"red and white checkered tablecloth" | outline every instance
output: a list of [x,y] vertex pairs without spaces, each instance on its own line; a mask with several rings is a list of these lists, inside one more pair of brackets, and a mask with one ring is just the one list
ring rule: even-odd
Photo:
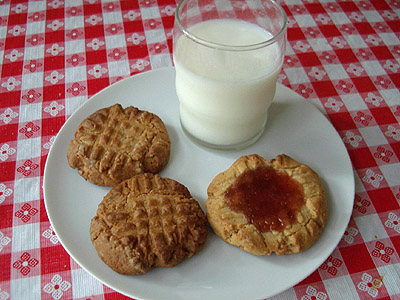
[[[0,4],[0,62],[1,66],[0,89],[0,299],[126,299],[122,295],[105,286],[87,273],[66,253],[52,229],[45,210],[42,187],[46,157],[57,133],[68,117],[93,94],[121,79],[148,70],[172,65],[172,31],[176,4],[174,0],[126,0],[116,1],[84,0],[12,1],[2,0]],[[272,299],[333,299],[400,299],[400,6],[400,0],[357,0],[353,1],[311,0],[280,0],[289,18],[287,53],[279,81],[304,97],[325,113],[342,138],[353,164],[356,183],[355,205],[349,225],[339,245],[322,265],[305,280]]]

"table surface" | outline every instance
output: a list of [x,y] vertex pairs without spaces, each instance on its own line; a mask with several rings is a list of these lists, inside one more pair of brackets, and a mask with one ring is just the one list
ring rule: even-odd
[[[0,1],[0,60],[1,66],[0,89],[0,299],[125,299],[126,297],[105,286],[87,273],[67,254],[53,231],[45,209],[42,189],[44,168],[49,150],[59,130],[71,114],[92,95],[123,78],[154,69],[173,65],[171,57],[175,2],[171,0],[100,1],[96,0],[64,1],[60,0],[38,1],[6,1]],[[325,0],[288,0],[280,2],[288,14],[288,35],[287,52],[279,82],[301,95],[325,114],[340,135],[352,161],[356,186],[353,212],[346,231],[337,247],[324,263],[307,278],[295,286],[270,299],[400,299],[400,78],[400,0],[333,1]],[[238,5],[247,5],[238,0]]]

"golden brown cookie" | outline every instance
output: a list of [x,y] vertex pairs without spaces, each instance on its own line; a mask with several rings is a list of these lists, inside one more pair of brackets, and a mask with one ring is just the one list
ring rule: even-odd
[[215,177],[208,187],[208,198],[206,202],[207,216],[209,222],[215,233],[224,241],[255,255],[270,255],[274,252],[278,255],[302,252],[308,248],[318,239],[327,220],[327,206],[324,190],[318,174],[306,165],[300,163],[285,155],[279,155],[270,162],[255,154],[239,158],[229,169]]
[[85,180],[89,180],[96,185],[113,186],[137,174],[146,173],[158,173],[167,165],[170,153],[170,140],[165,125],[159,117],[149,112],[140,110],[131,106],[124,109],[118,104],[98,110],[83,121],[75,133],[74,139],[70,143],[67,156],[70,167],[78,169],[79,173]]
[[91,220],[90,233],[92,242],[97,251],[100,258],[111,268],[118,273],[133,275],[146,273],[152,266],[167,267],[174,267],[185,259],[191,257],[203,247],[208,233],[206,217],[197,201],[193,199],[185,186],[171,179],[161,177],[157,175],[147,173],[134,176],[111,189],[98,206],[97,215]]

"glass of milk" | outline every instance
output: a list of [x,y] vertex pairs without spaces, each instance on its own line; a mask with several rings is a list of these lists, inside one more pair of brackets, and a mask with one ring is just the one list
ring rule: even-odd
[[215,149],[237,149],[245,147],[257,141],[262,134],[267,120],[268,111],[275,94],[277,78],[282,66],[285,51],[287,18],[283,9],[274,0],[183,0],[176,8],[173,42],[173,56],[176,72],[176,90],[180,105],[180,120],[184,133],[196,142]]

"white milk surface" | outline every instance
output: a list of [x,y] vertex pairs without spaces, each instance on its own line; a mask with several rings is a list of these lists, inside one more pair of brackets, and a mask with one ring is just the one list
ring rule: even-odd
[[[180,116],[183,127],[196,138],[204,142],[217,145],[230,145],[239,144],[254,137],[262,131],[265,125],[268,109],[275,94],[276,82],[281,66],[281,54],[278,45],[274,44],[256,50],[246,51],[233,51],[219,50],[202,45],[182,35],[177,42],[174,53],[174,59],[176,70],[176,88],[178,97],[180,101]],[[231,46],[242,46],[255,44],[263,42],[271,38],[271,34],[256,25],[242,21],[227,19],[202,22],[188,29],[193,35],[213,43]]]

